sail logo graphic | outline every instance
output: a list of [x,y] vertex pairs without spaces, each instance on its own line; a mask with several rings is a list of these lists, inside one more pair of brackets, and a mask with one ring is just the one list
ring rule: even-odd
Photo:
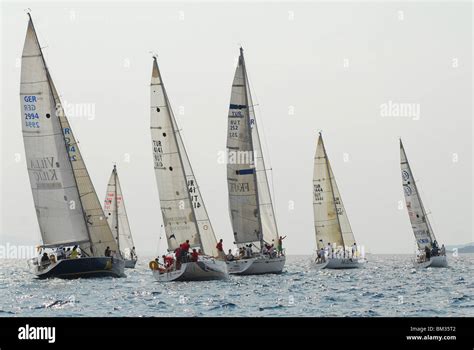
[[410,176],[408,172],[404,170],[403,172],[402,170],[402,177],[404,181],[409,181],[407,180],[411,177]]
[[250,191],[250,187],[249,183],[229,183],[229,192],[234,193],[239,193],[248,192]]
[[55,327],[39,327],[29,326],[29,324],[24,325],[26,326],[18,328],[18,340],[46,340],[50,343],[55,343]]
[[60,185],[58,177],[56,170],[60,167],[59,162],[55,161],[54,157],[41,157],[43,158],[30,159],[30,169],[33,175],[38,186],[38,188],[42,186],[49,186],[53,185],[56,186]]
[[412,195],[412,191],[413,192],[410,186],[408,185],[403,185],[404,191],[407,196],[408,196]]

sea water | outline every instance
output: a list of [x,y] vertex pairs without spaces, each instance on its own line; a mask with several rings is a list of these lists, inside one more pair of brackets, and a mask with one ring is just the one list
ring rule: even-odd
[[149,259],[141,258],[134,269],[126,269],[127,278],[110,278],[63,280],[58,279],[40,280],[30,273],[24,260],[0,260],[0,316],[8,317],[77,316],[108,316],[112,317],[135,316],[141,317],[158,316],[338,316],[365,316],[369,317],[386,316],[474,316],[474,254],[460,254],[456,257],[448,256],[449,268],[414,269],[411,255],[368,255],[368,262],[363,269],[349,270],[316,270],[311,267],[309,256],[288,256],[284,272],[279,275],[245,276],[232,276],[226,281],[160,283],[155,281],[148,267]]

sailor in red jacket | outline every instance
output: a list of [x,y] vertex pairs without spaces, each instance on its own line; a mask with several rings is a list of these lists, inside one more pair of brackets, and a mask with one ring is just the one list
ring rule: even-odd
[[223,245],[223,239],[219,239],[221,240],[217,243],[216,247],[218,254],[218,258],[222,260],[225,260],[225,257]]
[[198,260],[199,255],[196,249],[193,249],[191,255],[191,261],[193,262],[197,262]]

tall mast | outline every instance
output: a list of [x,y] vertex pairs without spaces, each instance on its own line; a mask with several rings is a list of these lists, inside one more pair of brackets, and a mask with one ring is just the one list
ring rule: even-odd
[[[61,131],[62,137],[64,141],[64,145],[66,149],[68,161],[70,165],[74,180],[75,186],[78,192],[78,196],[81,201],[81,211],[82,211],[89,240],[90,249],[93,256],[94,254],[94,250],[91,236],[88,224],[87,217],[86,213],[82,204],[82,199],[78,189],[78,186],[76,177],[72,163],[69,151],[69,145],[66,140],[64,133],[64,128],[61,121],[61,118],[57,118],[61,127]],[[39,50],[45,69],[48,80],[48,85],[51,94],[55,100],[56,104],[62,106],[59,95],[55,93],[55,89],[52,85],[52,79],[41,48],[30,12],[27,12],[30,21],[33,28],[33,32],[37,41]],[[63,108],[60,109],[63,110]]]
[[321,143],[323,147],[323,151],[325,156],[327,172],[329,179],[330,186],[335,210],[337,220],[339,227],[340,232],[344,250],[344,258],[345,256],[345,248],[344,237],[342,231],[342,227],[340,222],[338,210],[336,204],[336,200],[334,194],[334,190],[331,177],[330,167],[328,157],[325,148],[322,136],[322,134],[320,131],[319,135],[321,139]]
[[117,244],[119,252],[120,254],[120,247],[119,230],[118,205],[117,192],[118,194],[117,187],[117,174],[116,165],[114,165],[114,171],[113,169],[114,175],[114,181],[115,185],[114,189],[115,191],[114,195],[115,203],[115,211],[117,239]]
[[[249,93],[250,93],[249,89],[248,80],[245,62],[243,53],[243,49],[244,48],[240,47],[240,57],[242,61],[243,75],[244,84],[245,88],[245,94],[247,109],[247,121],[250,128],[250,140],[251,148],[253,152],[252,156],[254,163],[254,167],[255,173],[253,177],[254,178],[254,182],[257,207],[260,232],[259,231],[260,245],[261,252],[263,248],[263,227],[261,219],[260,203],[258,191],[257,170],[254,145],[253,142],[251,127],[250,124],[250,107],[249,102],[252,103],[251,96],[249,99]],[[256,124],[253,126],[256,127]],[[255,112],[254,117],[255,119]],[[263,153],[262,158],[263,160]]]

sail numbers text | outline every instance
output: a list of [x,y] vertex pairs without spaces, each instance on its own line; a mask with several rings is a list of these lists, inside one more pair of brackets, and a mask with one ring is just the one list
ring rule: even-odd
[[76,154],[72,154],[72,153],[76,153],[76,147],[75,145],[71,145],[71,136],[66,136],[68,135],[72,135],[72,130],[69,128],[67,127],[63,129],[63,134],[64,132],[66,146],[70,160],[73,162],[77,161],[77,157]]
[[193,180],[188,180],[187,185],[188,183],[188,191],[189,191],[193,207],[196,209],[201,207],[200,199],[197,190],[196,182]]
[[153,147],[154,167],[156,169],[160,169],[164,167],[162,158],[163,152],[163,148],[161,142],[162,141],[153,140],[152,143]]
[[[229,122],[229,137],[236,138],[240,137],[239,136],[239,134],[240,120],[236,120],[230,119]],[[237,111],[234,113],[241,113],[241,111]]]
[[25,126],[28,128],[40,128],[39,119],[39,115],[36,111],[36,104],[37,100],[36,96],[30,96],[28,95],[23,98],[24,102],[23,106],[25,121]]

